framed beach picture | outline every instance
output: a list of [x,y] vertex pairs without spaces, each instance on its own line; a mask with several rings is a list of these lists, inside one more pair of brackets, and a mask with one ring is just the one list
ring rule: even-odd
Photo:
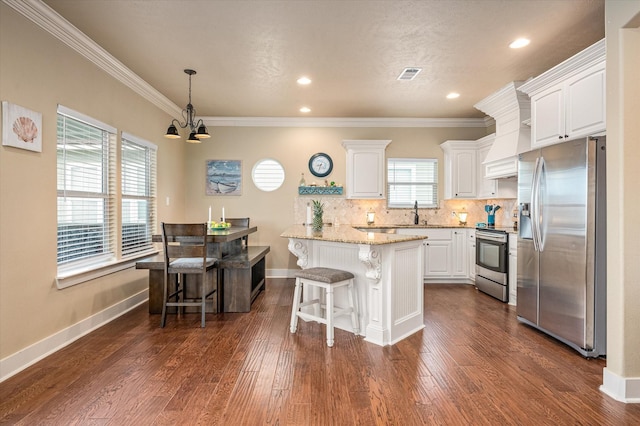
[[42,152],[42,114],[8,102],[2,101],[2,108],[3,125],[2,138],[2,145],[15,147],[38,152]]
[[242,164],[241,160],[206,160],[206,195],[241,195],[242,175]]

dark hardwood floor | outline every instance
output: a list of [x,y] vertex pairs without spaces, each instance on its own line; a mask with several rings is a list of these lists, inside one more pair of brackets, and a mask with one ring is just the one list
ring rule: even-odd
[[159,328],[159,315],[149,315],[145,304],[0,384],[0,424],[51,425],[217,425],[433,425],[640,425],[640,405],[618,403],[599,391],[605,360],[586,360],[568,347],[522,324],[516,323],[515,309],[464,285],[429,285],[425,287],[425,329],[393,346],[379,347],[338,329],[334,348],[326,348],[323,325],[301,321],[296,336],[288,333],[293,280],[267,279],[266,290],[256,299],[250,314],[208,314],[206,328],[201,330],[197,313],[180,319],[169,315],[166,329]]

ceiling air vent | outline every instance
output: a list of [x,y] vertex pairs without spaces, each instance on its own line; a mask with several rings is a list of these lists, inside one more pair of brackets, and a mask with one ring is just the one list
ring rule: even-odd
[[405,68],[402,72],[398,77],[397,80],[406,81],[408,81],[413,80],[422,69],[420,68],[411,67],[409,68]]

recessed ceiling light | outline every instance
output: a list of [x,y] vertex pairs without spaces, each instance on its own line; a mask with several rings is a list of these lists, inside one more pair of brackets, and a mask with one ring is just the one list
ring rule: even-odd
[[452,92],[446,95],[447,100],[448,99],[454,99],[459,97],[460,95],[461,94],[454,92]]
[[527,46],[530,42],[530,40],[525,38],[521,38],[517,39],[510,44],[509,47],[514,49],[521,48]]
[[303,113],[307,113],[311,112],[311,109],[310,108],[305,106],[306,107],[302,107],[298,110]]
[[297,80],[297,82],[298,84],[303,85],[307,85],[311,83],[311,79],[305,76],[301,77]]

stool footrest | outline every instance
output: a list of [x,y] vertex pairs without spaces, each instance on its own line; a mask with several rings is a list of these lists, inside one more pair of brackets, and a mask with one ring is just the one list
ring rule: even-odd
[[[203,304],[200,302],[168,302],[167,301],[166,306],[171,307],[179,307],[196,306],[200,306]],[[208,300],[204,303],[211,303],[214,301],[212,300]]]
[[327,324],[327,320],[324,318],[320,317],[310,314],[302,312],[297,312],[297,316],[301,318],[306,321],[315,321],[323,324]]
[[[311,300],[299,303],[298,307],[300,308],[316,304],[320,304],[320,300],[318,299],[314,299],[312,300]],[[324,307],[323,305],[322,307]]]

